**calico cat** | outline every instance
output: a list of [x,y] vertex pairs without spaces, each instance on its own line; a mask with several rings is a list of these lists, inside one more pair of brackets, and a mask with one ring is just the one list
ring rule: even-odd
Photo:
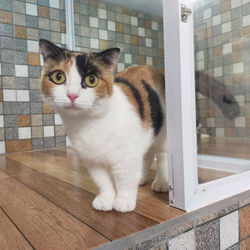
[[42,82],[42,91],[45,102],[59,113],[62,118],[68,136],[80,162],[85,166],[100,192],[96,197],[92,204],[95,209],[106,211],[114,209],[121,212],[126,212],[134,210],[136,203],[137,192],[139,184],[144,184],[150,167],[156,154],[157,158],[157,170],[155,179],[152,184],[152,190],[165,193],[168,189],[167,170],[166,136],[164,75],[149,66],[132,66],[118,74],[114,80],[113,75],[113,70],[120,56],[120,48],[113,48],[97,53],[75,53],[61,48],[42,38],[39,43],[44,62],[44,67],[41,78]]
[[[49,41],[40,39],[40,48],[44,61],[44,67],[41,78],[44,101],[61,115],[67,134],[80,163],[86,167],[93,180],[98,187],[100,192],[92,204],[95,209],[106,211],[114,209],[121,212],[131,211],[135,208],[138,186],[145,183],[149,170],[156,155],[157,165],[156,177],[152,184],[152,189],[157,192],[164,192],[168,191],[166,139],[165,104],[165,94],[164,77],[161,73],[149,66],[132,66],[117,74],[116,78],[113,77],[113,70],[120,56],[120,48],[113,48],[97,53],[75,53],[59,47]],[[201,73],[196,73],[196,90],[215,101],[223,113],[228,119],[232,119],[239,115],[240,109],[234,97],[225,85]],[[196,122],[199,128],[199,121]]]

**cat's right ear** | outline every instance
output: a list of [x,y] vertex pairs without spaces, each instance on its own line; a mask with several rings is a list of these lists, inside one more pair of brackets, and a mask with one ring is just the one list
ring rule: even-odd
[[59,62],[60,61],[64,60],[65,55],[64,51],[66,50],[62,49],[53,43],[45,39],[40,39],[39,42],[40,50],[42,54],[45,63],[47,59],[51,59]]

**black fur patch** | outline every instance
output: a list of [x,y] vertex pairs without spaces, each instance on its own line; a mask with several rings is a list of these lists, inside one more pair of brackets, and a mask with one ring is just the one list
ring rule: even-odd
[[97,78],[100,74],[100,72],[98,68],[92,64],[90,60],[89,59],[88,55],[83,53],[83,54],[76,56],[76,65],[79,73],[81,77],[81,84],[82,88],[87,88],[85,81],[86,76],[92,74],[97,76]]
[[151,115],[152,124],[154,131],[154,135],[157,136],[163,124],[163,120],[164,118],[161,105],[160,102],[159,97],[155,90],[151,88],[151,86],[143,80],[141,81],[148,94],[148,100],[150,105]]
[[144,108],[143,104],[142,99],[139,92],[130,82],[125,79],[121,78],[117,78],[116,77],[115,82],[124,84],[124,85],[128,86],[131,90],[135,99],[137,102],[139,109],[140,116],[142,121],[144,120]]

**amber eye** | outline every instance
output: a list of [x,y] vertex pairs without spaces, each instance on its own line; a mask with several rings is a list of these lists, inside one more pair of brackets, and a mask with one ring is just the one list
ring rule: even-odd
[[95,87],[98,83],[99,79],[94,75],[89,75],[85,78],[85,82],[88,87]]
[[50,80],[54,83],[60,85],[58,84],[62,84],[64,83],[66,79],[65,75],[62,71],[56,70],[58,71],[54,71],[50,76]]

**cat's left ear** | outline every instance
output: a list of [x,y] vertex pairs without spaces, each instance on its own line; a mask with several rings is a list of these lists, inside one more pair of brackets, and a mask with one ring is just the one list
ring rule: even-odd
[[120,48],[112,48],[103,51],[99,53],[96,53],[96,56],[106,65],[108,70],[113,71],[114,66],[116,65],[118,60],[120,56],[121,51]]

